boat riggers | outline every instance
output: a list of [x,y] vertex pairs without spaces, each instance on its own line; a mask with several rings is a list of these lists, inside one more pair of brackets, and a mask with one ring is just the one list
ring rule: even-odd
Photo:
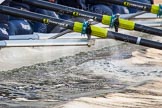
[[[34,21],[36,21],[47,24],[56,24],[65,28],[73,30],[74,32],[78,32],[81,33],[83,28],[83,23],[77,22],[72,22],[60,19],[55,18],[48,16],[35,13],[27,11],[25,11],[18,9],[6,6],[0,5],[0,13],[10,15],[15,17],[19,17]],[[107,29],[99,27],[92,25],[90,25],[91,29],[91,35],[98,37],[107,39],[108,38],[117,40],[140,45],[152,48],[161,49],[162,49],[162,43],[145,39],[139,38],[141,37],[136,37],[123,34],[110,31],[107,30]]]
[[[113,16],[103,15],[82,10],[74,8],[61,5],[55,3],[51,3],[46,1],[40,0],[14,0],[14,1],[26,3],[33,6],[49,10],[54,11],[58,13],[68,14],[69,15],[77,17],[82,17],[92,19],[106,25],[110,25],[112,24],[111,20]],[[119,19],[119,26],[117,27],[128,30],[133,30],[142,32],[152,34],[158,36],[162,36],[162,30],[154,28],[153,28],[139,24],[136,24],[135,22],[123,19]],[[116,0],[109,0],[106,2],[111,1],[118,1]],[[115,28],[115,25],[114,26]]]
[[110,4],[111,3],[112,4],[121,5],[127,7],[138,9],[144,11],[150,12],[154,14],[158,14],[156,15],[161,16],[162,14],[162,7],[160,4],[159,6],[157,5],[148,4],[135,1],[125,0],[94,0],[93,3],[97,3]]

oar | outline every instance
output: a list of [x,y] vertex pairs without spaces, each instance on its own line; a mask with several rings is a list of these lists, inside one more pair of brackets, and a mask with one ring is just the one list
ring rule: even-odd
[[[33,6],[46,9],[49,10],[50,10],[60,13],[71,15],[77,17],[82,17],[92,19],[96,21],[103,23],[101,24],[109,25],[113,23],[112,21],[113,17],[112,16],[104,15],[99,14],[86,11],[74,8],[61,5],[53,3],[48,2],[41,0],[14,0],[14,1],[26,3]],[[133,30],[142,32],[151,34],[159,36],[162,36],[162,30],[154,28],[153,28],[139,24],[136,23],[132,21],[121,19],[119,19],[119,27],[123,29],[129,30]]]
[[149,40],[145,39],[143,39],[140,37],[135,37],[128,35],[123,34],[110,31],[107,30],[107,29],[91,25],[85,27],[85,22],[84,24],[79,22],[72,22],[60,19],[55,18],[48,16],[35,13],[27,11],[25,11],[10,7],[6,6],[0,5],[0,13],[1,13],[9,15],[16,17],[19,17],[34,21],[36,21],[47,24],[56,24],[61,26],[65,28],[73,30],[74,32],[78,32],[81,33],[85,32],[88,34],[86,35],[91,35],[106,39],[109,38],[113,39],[130,43],[144,46],[152,48],[161,49],[162,49],[162,43]]
[[162,6],[161,5],[157,6],[159,5],[155,5],[144,3],[139,2],[130,0],[95,0],[92,2],[90,2],[95,4],[98,3],[108,4],[109,6],[110,2],[112,4],[121,5],[127,7],[138,9],[144,11],[150,12],[154,14],[161,15],[162,15]]

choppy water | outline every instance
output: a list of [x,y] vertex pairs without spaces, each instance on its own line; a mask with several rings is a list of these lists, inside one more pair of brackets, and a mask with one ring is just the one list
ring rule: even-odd
[[122,61],[124,59],[131,58],[131,51],[136,48],[130,50],[131,46],[124,45],[122,46],[114,47],[101,49],[101,50],[85,53],[81,53],[74,56],[67,57],[61,58],[57,60],[39,64],[28,67],[24,67],[5,72],[0,72],[0,108],[56,108],[60,105],[64,104],[72,100],[77,98],[86,96],[90,97],[101,96],[107,93],[113,93],[121,91],[131,86],[136,86],[141,82],[149,79],[162,76],[162,68],[160,67],[137,66],[129,66]]

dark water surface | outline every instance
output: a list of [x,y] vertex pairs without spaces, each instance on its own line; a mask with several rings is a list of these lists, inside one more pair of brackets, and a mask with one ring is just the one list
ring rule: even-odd
[[[0,72],[0,108],[56,108],[65,103],[74,99],[85,96],[90,97],[100,96],[106,93],[111,93],[121,91],[125,89],[126,87],[135,85],[138,83],[132,79],[132,77],[141,76],[147,76],[147,74],[141,70],[142,71],[136,71],[136,69],[140,70],[139,66],[134,69],[128,68],[120,67],[120,65],[115,65],[114,60],[119,60],[126,59],[131,57],[131,51],[137,48],[128,47],[126,44],[121,46],[108,48],[104,48],[100,50],[86,53],[83,52],[74,56],[66,57],[45,63],[42,63],[27,67],[23,67],[19,69],[15,69],[10,71],[4,72]],[[162,72],[154,69],[150,71],[156,73],[155,77],[156,76],[161,76]]]

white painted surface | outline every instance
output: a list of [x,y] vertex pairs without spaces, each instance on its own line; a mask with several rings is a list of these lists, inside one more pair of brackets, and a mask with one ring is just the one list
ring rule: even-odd
[[0,0],[0,4],[5,1],[6,0]]

